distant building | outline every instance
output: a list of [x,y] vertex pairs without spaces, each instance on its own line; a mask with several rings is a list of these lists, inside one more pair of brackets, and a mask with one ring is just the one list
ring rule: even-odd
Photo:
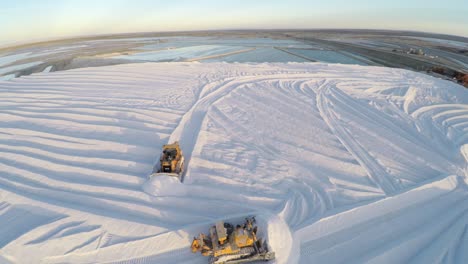
[[423,56],[425,55],[424,51],[422,49],[418,49],[410,48],[410,50],[406,53],[411,54]]

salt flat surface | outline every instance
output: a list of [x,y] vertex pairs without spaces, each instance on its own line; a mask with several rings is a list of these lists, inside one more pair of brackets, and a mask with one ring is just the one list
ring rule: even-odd
[[155,44],[150,44],[139,47],[142,49],[157,49],[161,47],[168,46],[180,47],[189,46],[209,45],[228,46],[262,47],[286,47],[311,48],[312,46],[299,41],[288,39],[255,38],[250,37],[242,38],[220,37],[197,37],[180,36],[176,37],[164,37],[156,39],[152,39]]
[[200,46],[195,46],[176,48],[172,48],[155,51],[146,52],[142,52],[126,55],[120,55],[113,58],[122,59],[136,60],[149,61],[177,61],[196,60],[202,58],[221,55],[236,52],[242,51],[247,49],[246,47],[238,46],[230,46],[208,45],[198,45]]
[[256,48],[253,50],[248,51],[220,57],[206,59],[202,62],[241,62],[239,63],[252,62],[258,63],[267,62],[309,62],[306,59],[286,53],[286,52],[276,49],[272,47],[268,47],[264,48]]
[[456,48],[460,48],[467,49],[468,47],[468,43],[464,42],[449,40],[441,39],[426,37],[418,37],[406,36],[406,38],[418,39],[431,42],[438,44],[448,45],[452,46]]
[[[139,63],[36,74],[0,82],[0,262],[13,263],[207,263],[208,259],[189,251],[191,239],[217,220],[256,215],[261,229],[277,257],[276,263],[466,263],[468,243],[468,91],[459,85],[420,74],[398,69],[313,63],[241,64],[185,63]],[[185,155],[187,168],[183,184],[167,179],[148,180],[163,144],[179,140]]]
[[362,61],[358,60],[335,51],[323,50],[298,49],[289,49],[287,50],[293,53],[304,57],[309,58],[315,61],[333,63],[353,64],[362,65],[368,65]]

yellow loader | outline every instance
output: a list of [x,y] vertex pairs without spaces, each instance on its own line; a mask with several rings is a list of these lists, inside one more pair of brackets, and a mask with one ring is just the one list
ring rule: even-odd
[[163,149],[160,158],[159,163],[154,167],[153,172],[150,177],[161,176],[169,176],[176,177],[180,180],[184,170],[184,158],[183,153],[179,145],[179,142],[176,141],[175,143],[163,145]]

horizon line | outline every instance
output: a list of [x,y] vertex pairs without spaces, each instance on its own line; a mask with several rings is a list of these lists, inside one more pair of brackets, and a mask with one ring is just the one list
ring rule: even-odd
[[140,31],[132,32],[110,33],[108,34],[104,33],[80,35],[73,35],[47,39],[48,38],[36,39],[34,40],[14,43],[10,42],[5,44],[0,44],[0,50],[15,48],[26,46],[57,42],[77,40],[78,39],[90,39],[102,37],[125,36],[142,34],[159,34],[182,33],[212,32],[233,31],[245,32],[252,31],[357,31],[380,32],[378,31],[390,32],[413,33],[439,35],[449,37],[464,38],[468,43],[468,35],[465,36],[442,33],[423,31],[404,29],[388,29],[356,28],[253,28],[249,29],[239,28],[226,28],[224,29],[214,29],[192,30],[181,30],[159,31]]

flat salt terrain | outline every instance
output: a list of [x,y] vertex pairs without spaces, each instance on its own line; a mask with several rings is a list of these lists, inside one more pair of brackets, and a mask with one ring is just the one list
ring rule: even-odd
[[120,59],[136,60],[149,61],[175,61],[198,60],[198,58],[209,58],[209,57],[226,55],[234,53],[242,52],[249,49],[239,46],[230,46],[208,45],[197,45],[199,46],[194,46],[178,48],[171,48],[163,50],[155,51],[144,52],[128,55],[122,55],[114,57]]
[[[238,219],[248,215],[256,215],[262,233],[277,257],[276,263],[465,263],[468,257],[468,91],[461,86],[421,74],[398,69],[313,63],[242,64],[182,62],[178,63],[138,63],[37,74],[0,82],[0,263],[207,263],[209,259],[189,252],[191,238],[219,219]],[[183,184],[167,179],[147,181],[164,143],[179,140],[186,157],[187,169]]]
[[251,63],[274,62],[308,62],[309,60],[296,56],[287,53],[278,49],[271,47],[267,47],[263,48],[257,48],[244,52],[221,57],[211,58],[202,61],[205,62],[237,62],[243,63],[247,62]]
[[368,65],[363,62],[355,59],[353,59],[353,58],[342,54],[335,51],[321,50],[299,49],[289,49],[290,52],[294,53],[313,60],[316,61],[331,63],[357,64],[358,65]]

